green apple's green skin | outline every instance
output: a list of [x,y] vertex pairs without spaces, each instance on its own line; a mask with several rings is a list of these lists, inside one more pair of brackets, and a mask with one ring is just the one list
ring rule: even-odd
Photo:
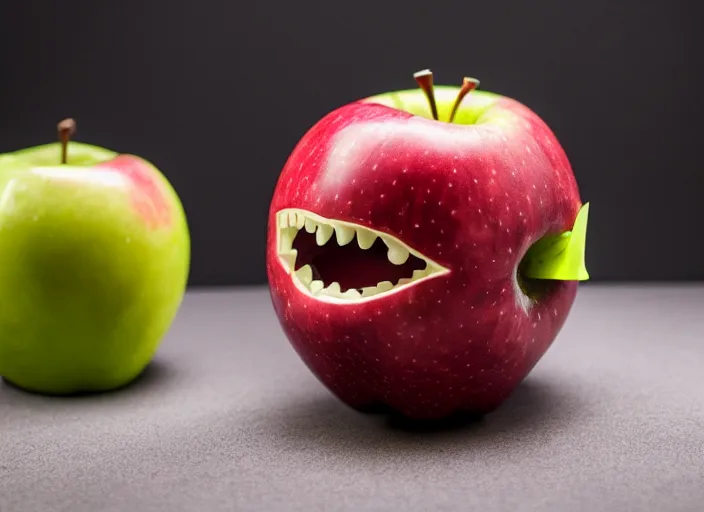
[[136,378],[148,365],[175,317],[184,296],[190,264],[190,238],[184,209],[173,187],[153,165],[135,156],[118,154],[102,148],[71,142],[68,147],[68,164],[61,165],[59,144],[51,144],[0,156],[0,376],[22,389],[47,394],[67,394],[104,391],[124,386]]

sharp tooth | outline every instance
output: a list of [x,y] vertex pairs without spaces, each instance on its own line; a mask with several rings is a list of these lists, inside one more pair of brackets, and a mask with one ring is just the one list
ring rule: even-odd
[[384,281],[379,283],[378,282],[377,287],[376,287],[379,293],[385,292],[390,290],[393,288],[393,284],[389,281]]
[[337,282],[333,282],[327,287],[323,290],[327,295],[338,297],[341,295],[341,287],[339,283]]
[[405,263],[408,259],[410,254],[408,250],[403,246],[394,240],[387,238],[382,239],[388,247],[387,256],[388,260],[395,265],[401,265]]
[[308,286],[312,283],[313,277],[312,269],[310,265],[305,265],[296,271],[295,274],[301,283]]
[[295,238],[297,231],[295,228],[287,228],[289,227],[281,229],[280,234],[280,245],[279,250],[281,253],[285,253],[289,252],[292,248],[293,242]]
[[313,294],[315,294],[319,292],[323,289],[324,285],[323,281],[317,280],[313,280],[310,285],[310,289]]
[[286,212],[279,212],[278,215],[278,224],[280,228],[286,228],[288,225],[288,216]]
[[296,226],[296,216],[297,218],[296,212],[292,211],[289,211],[288,214],[288,222],[289,226]]
[[295,267],[295,263],[297,255],[297,250],[294,249],[288,252],[280,254],[280,258],[284,261],[287,266],[287,269],[290,273]]
[[339,245],[343,246],[351,242],[354,237],[355,233],[354,229],[341,225],[336,225],[335,228],[336,239]]
[[341,297],[349,299],[357,299],[361,298],[361,296],[360,292],[356,289],[350,289],[341,294]]
[[317,224],[312,220],[308,218],[305,218],[304,225],[307,232],[311,234],[315,232]]
[[366,287],[362,288],[362,291],[361,296],[363,297],[367,297],[372,296],[378,293],[377,286],[372,286],[374,287]]
[[299,213],[298,213],[296,218],[296,222],[295,227],[299,230],[303,228],[305,223],[305,218],[303,214]]
[[371,231],[364,229],[357,229],[357,238],[358,244],[361,249],[369,249],[374,243],[377,237],[377,235]]
[[324,245],[328,242],[332,235],[334,230],[332,226],[325,224],[319,224],[316,234],[316,243],[320,246]]
[[428,269],[425,269],[421,270],[415,270],[412,275],[412,280],[417,280],[422,278],[428,275]]

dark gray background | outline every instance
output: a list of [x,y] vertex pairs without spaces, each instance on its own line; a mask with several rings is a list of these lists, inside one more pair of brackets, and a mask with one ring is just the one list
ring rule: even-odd
[[592,202],[587,261],[594,280],[704,279],[701,192],[704,188],[700,147],[702,132],[702,32],[694,32],[703,12],[694,0],[639,0],[443,2],[319,1],[114,1],[4,1],[1,9],[0,152],[51,141],[56,120],[71,115],[79,121],[79,140],[139,154],[158,164],[180,193],[190,219],[193,242],[192,285],[265,283],[264,249],[267,208],[278,173],[294,144],[318,118],[343,103],[378,92],[414,86],[411,73],[426,66],[435,70],[437,82],[458,83],[467,74],[480,78],[483,88],[515,97],[537,111],[556,132],[572,161],[585,200]]

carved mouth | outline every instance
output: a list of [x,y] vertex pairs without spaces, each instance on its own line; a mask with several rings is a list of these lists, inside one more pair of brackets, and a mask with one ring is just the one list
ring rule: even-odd
[[277,212],[277,248],[280,261],[299,289],[305,293],[323,301],[340,303],[365,301],[379,298],[449,272],[450,271],[410,247],[394,236],[353,223],[325,218],[311,212],[299,209],[285,209]]

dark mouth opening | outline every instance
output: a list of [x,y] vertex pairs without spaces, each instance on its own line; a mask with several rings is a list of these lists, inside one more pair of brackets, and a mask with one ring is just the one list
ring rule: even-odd
[[387,257],[388,247],[379,237],[369,249],[360,249],[356,237],[349,243],[341,247],[334,236],[323,246],[317,245],[315,234],[311,234],[304,230],[299,230],[293,242],[293,249],[297,250],[295,271],[306,265],[310,265],[313,273],[313,279],[322,281],[325,287],[334,282],[340,283],[341,291],[377,286],[381,282],[387,281],[395,285],[402,279],[412,279],[414,270],[423,270],[427,267],[425,261],[411,254],[406,262],[401,265],[394,265]]

